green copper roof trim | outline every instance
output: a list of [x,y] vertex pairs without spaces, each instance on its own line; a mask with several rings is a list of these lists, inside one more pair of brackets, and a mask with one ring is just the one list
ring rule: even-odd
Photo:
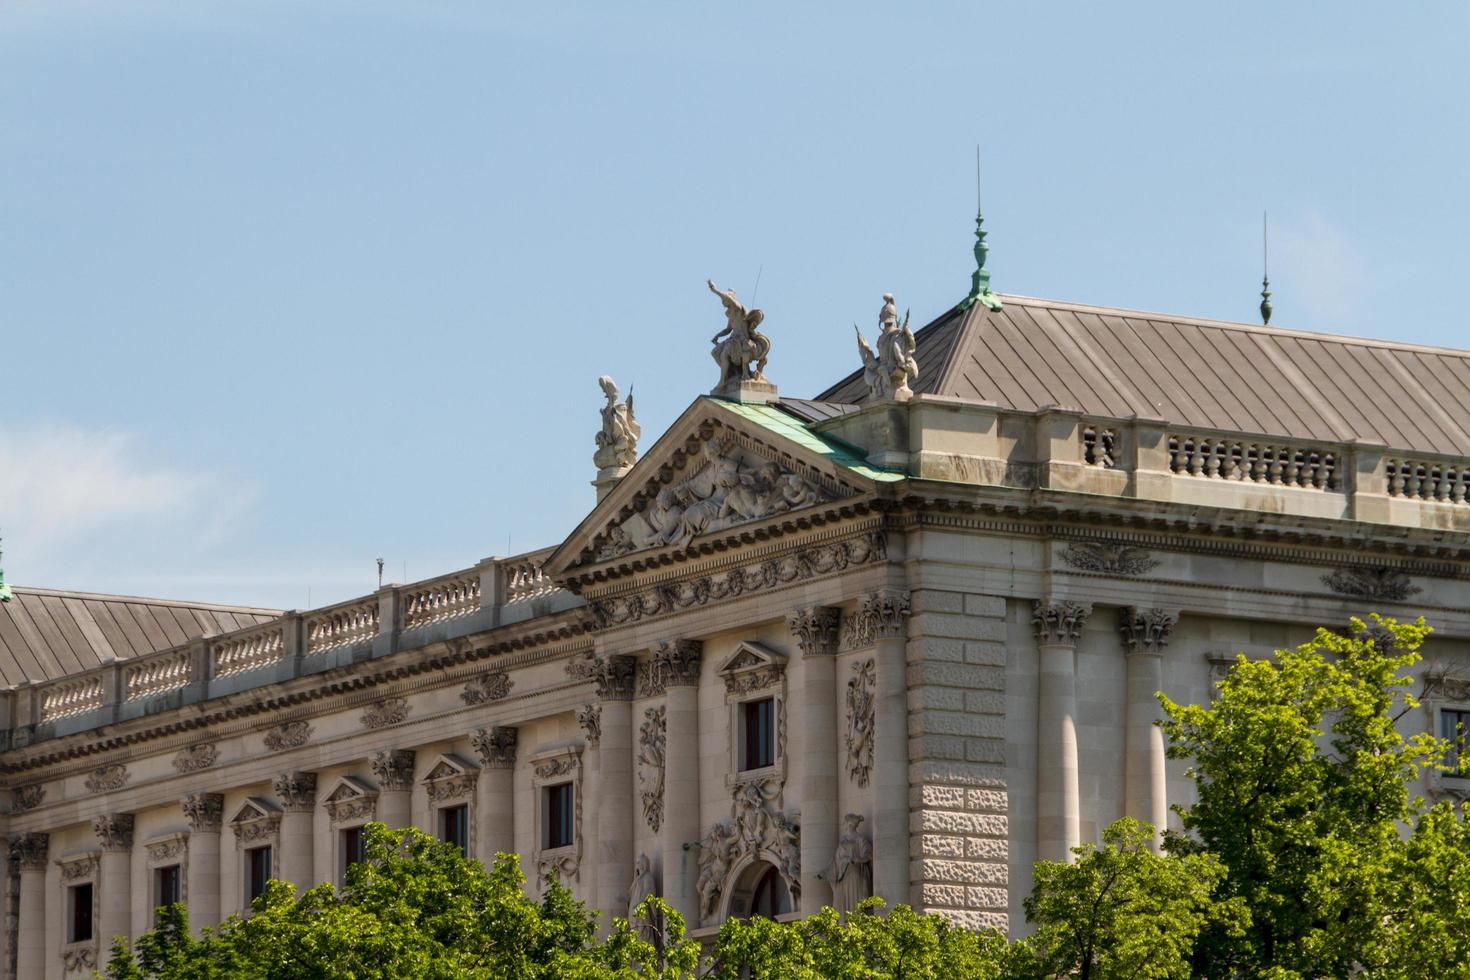
[[859,475],[876,482],[897,482],[907,478],[907,474],[898,470],[888,470],[873,466],[865,461],[862,450],[838,439],[815,433],[791,416],[780,410],[768,405],[742,403],[709,398],[724,408],[778,435]]
[[983,229],[983,216],[977,208],[974,253],[977,268],[972,275],[972,286],[969,294],[959,305],[960,310],[967,310],[978,301],[992,311],[999,310],[1004,306],[1000,297],[992,292],[990,285],[990,274],[985,267],[989,249],[986,244],[986,234]]

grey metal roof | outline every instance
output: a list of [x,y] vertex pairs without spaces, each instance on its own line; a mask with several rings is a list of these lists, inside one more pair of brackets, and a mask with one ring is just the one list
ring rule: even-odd
[[803,422],[808,423],[823,421],[841,415],[859,411],[859,405],[788,398],[782,397],[775,403],[775,407]]
[[167,649],[208,633],[216,634],[263,622],[281,615],[279,610],[240,607],[12,586],[14,599],[0,604],[0,683],[9,686],[28,680],[46,680],[83,672],[114,658],[126,659]]
[[[950,310],[915,334],[920,375],[914,391],[991,402],[1021,411],[1052,404],[1106,417],[1153,416],[1184,426],[1340,442],[1357,439],[1409,451],[1470,456],[1470,352],[1005,295],[1001,311],[990,311],[978,303],[967,311]],[[865,394],[859,369],[818,396],[819,401],[856,403]]]

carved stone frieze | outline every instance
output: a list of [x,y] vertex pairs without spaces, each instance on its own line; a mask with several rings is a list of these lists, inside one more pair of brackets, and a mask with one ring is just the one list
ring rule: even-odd
[[293,770],[275,776],[272,782],[273,792],[281,801],[283,809],[290,811],[303,811],[312,809],[316,804],[317,777],[315,773]]
[[513,683],[506,672],[489,672],[477,676],[468,681],[460,697],[468,705],[479,705],[493,702],[507,697]]
[[882,531],[870,531],[858,537],[804,549],[786,556],[680,582],[664,584],[628,595],[597,600],[591,604],[595,621],[603,628],[639,621],[844,570],[849,567],[883,561],[886,557],[886,540]]
[[1125,653],[1162,654],[1180,617],[1177,611],[1158,608],[1124,607],[1119,609],[1119,626],[1123,637]]
[[183,748],[172,760],[173,767],[180,773],[189,773],[208,768],[214,765],[218,757],[218,751],[215,743],[201,743]]
[[898,637],[904,634],[906,620],[911,612],[911,598],[908,592],[891,589],[882,589],[859,597],[857,608],[848,622],[844,645],[849,649],[859,649],[871,645],[880,639]]
[[361,722],[364,727],[370,729],[378,729],[402,723],[408,715],[410,708],[408,701],[402,697],[389,697],[369,705],[365,708],[361,717]]
[[1423,591],[1420,587],[1413,585],[1407,573],[1387,567],[1371,567],[1350,566],[1337,569],[1322,577],[1322,581],[1328,588],[1337,593],[1361,598],[1394,601],[1403,601]]
[[604,657],[591,656],[571,661],[567,666],[568,673],[574,677],[593,680],[599,700],[630,700],[635,693],[637,674],[637,661],[635,657],[624,655],[612,655]]
[[214,793],[193,793],[185,797],[181,802],[182,810],[193,833],[219,833],[222,828],[224,798],[222,794]]
[[98,840],[100,846],[105,850],[126,850],[132,848],[135,822],[133,814],[123,813],[97,815],[92,821],[92,829]]
[[307,721],[289,721],[276,726],[264,735],[264,744],[269,751],[278,752],[303,746],[307,743],[312,732],[312,726]]
[[62,950],[63,973],[81,973],[95,971],[97,967],[97,952],[94,940],[83,943],[69,944]]
[[702,651],[702,644],[699,640],[681,640],[661,641],[652,654],[640,686],[640,694],[646,697],[662,695],[668,686],[697,686],[699,681]]
[[1048,599],[1038,599],[1033,602],[1032,623],[1037,635],[1038,643],[1042,645],[1072,645],[1076,643],[1091,611],[1090,605],[1066,601],[1055,601]]
[[509,769],[515,766],[518,741],[518,729],[510,726],[495,726],[489,729],[479,729],[471,737],[471,743],[483,766],[488,768]]
[[129,780],[130,775],[125,765],[116,764],[101,767],[94,770],[87,778],[84,784],[88,792],[95,794],[121,790]]
[[664,705],[644,709],[644,720],[640,727],[638,752],[640,796],[645,821],[652,831],[658,832],[662,824],[664,808],[666,737],[666,709]]
[[370,766],[382,789],[389,791],[405,791],[412,788],[416,758],[414,750],[385,750],[373,753],[370,759]]
[[534,772],[537,777],[543,779],[551,779],[571,774],[575,772],[578,766],[578,761],[574,755],[562,755],[546,760],[535,765]]
[[25,812],[40,806],[44,799],[45,793],[45,784],[36,783],[12,789],[12,812]]
[[146,846],[150,861],[161,862],[184,857],[187,852],[187,838],[181,835],[177,835],[163,840],[150,842]]
[[869,781],[873,763],[875,724],[875,660],[869,658],[852,663],[852,677],[848,680],[846,692],[847,719],[845,737],[846,760],[845,767],[850,778],[860,787],[865,787]]
[[1064,563],[1078,570],[1112,575],[1133,576],[1144,575],[1161,563],[1144,549],[1120,543],[1082,542],[1070,542],[1059,555]]
[[576,712],[576,719],[584,734],[585,739],[589,746],[595,747],[600,743],[601,729],[601,708],[599,704],[589,703],[578,708]]
[[68,883],[93,877],[98,872],[99,858],[96,853],[89,853],[77,858],[58,862],[62,881]]
[[837,652],[840,639],[841,609],[829,606],[815,606],[791,613],[788,617],[788,626],[805,656],[830,656]]
[[39,832],[29,832],[17,835],[11,842],[11,857],[18,861],[22,871],[46,871],[49,843],[49,834]]

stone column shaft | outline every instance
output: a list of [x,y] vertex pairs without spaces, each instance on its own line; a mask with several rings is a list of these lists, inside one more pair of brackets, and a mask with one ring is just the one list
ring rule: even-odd
[[29,833],[20,836],[12,846],[20,861],[20,877],[17,946],[17,978],[42,977],[46,975],[46,877],[49,836],[44,833]]
[[1090,609],[1077,603],[1037,600],[1033,620],[1038,635],[1038,698],[1037,853],[1041,860],[1069,861],[1073,858],[1072,849],[1080,843],[1080,791],[1076,727],[1076,642]]
[[515,727],[497,726],[490,729],[481,729],[472,736],[472,742],[483,766],[477,783],[478,803],[477,857],[488,867],[493,865],[497,852],[515,853],[517,849],[515,840],[514,773],[518,743],[518,731]]
[[97,937],[101,950],[109,950],[115,937],[120,936],[130,941],[131,929],[131,851],[133,842],[134,818],[132,814],[106,814],[93,819],[93,828],[101,847],[99,866],[99,920],[97,924]]
[[822,906],[832,905],[831,868],[838,838],[839,727],[837,705],[835,657],[839,638],[840,610],[834,607],[816,607],[794,613],[788,622],[803,652],[803,684],[798,701],[803,732],[803,778],[801,804],[801,892],[799,912],[803,915],[815,914]]
[[1125,779],[1125,811],[1128,816],[1151,823],[1155,829],[1155,849],[1160,850],[1168,816],[1164,735],[1155,723],[1162,715],[1156,696],[1163,686],[1163,653],[1178,617],[1177,613],[1159,609],[1124,608],[1120,612],[1120,627],[1124,637],[1126,656]]
[[282,805],[279,835],[279,878],[295,885],[298,896],[317,883],[313,853],[313,812],[316,801],[316,773],[293,771],[276,776],[272,786]]
[[411,750],[386,750],[375,753],[371,760],[371,767],[379,783],[379,794],[377,802],[377,819],[391,829],[402,829],[412,824],[412,795],[415,761],[415,753]]
[[887,590],[864,596],[859,602],[855,625],[859,633],[875,635],[875,670],[873,806],[873,878],[874,894],[892,906],[909,902],[910,863],[909,820],[906,621],[911,608],[908,592]]
[[190,827],[188,846],[187,901],[191,930],[197,934],[202,927],[219,924],[221,910],[220,855],[223,809],[223,795],[214,793],[197,793],[184,798],[182,806]]
[[662,645],[655,655],[655,669],[665,684],[666,706],[664,813],[662,835],[662,882],[664,899],[684,916],[687,926],[698,926],[699,902],[696,888],[699,850],[686,846],[701,839],[700,814],[700,760],[698,694],[702,647],[697,641],[677,640]]
[[600,661],[596,679],[601,708],[601,734],[599,752],[599,796],[583,813],[595,813],[598,839],[595,848],[584,849],[597,855],[598,904],[602,911],[601,928],[605,933],[615,917],[626,916],[629,887],[633,871],[634,799],[632,700],[636,661],[630,656],[609,656]]

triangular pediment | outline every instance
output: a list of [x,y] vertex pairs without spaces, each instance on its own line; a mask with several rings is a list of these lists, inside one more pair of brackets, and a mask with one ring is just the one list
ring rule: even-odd
[[737,646],[736,650],[719,669],[718,674],[729,675],[753,671],[771,667],[783,670],[788,657],[755,641],[743,641]]
[[337,779],[330,787],[322,802],[328,806],[352,801],[357,799],[370,798],[377,796],[377,791],[362,781],[350,776],[345,776]]
[[556,579],[575,578],[586,569],[650,565],[725,545],[717,543],[751,532],[778,533],[824,508],[839,507],[875,490],[874,471],[847,447],[810,432],[803,424],[774,407],[739,404],[701,397],[673,424],[543,565],[548,575]]
[[423,778],[423,782],[432,782],[440,780],[449,779],[476,772],[476,767],[459,756],[452,754],[439,754],[432,762]]
[[228,822],[232,825],[239,825],[252,823],[273,818],[279,815],[278,809],[266,801],[255,797],[248,797],[237,811],[234,817]]

